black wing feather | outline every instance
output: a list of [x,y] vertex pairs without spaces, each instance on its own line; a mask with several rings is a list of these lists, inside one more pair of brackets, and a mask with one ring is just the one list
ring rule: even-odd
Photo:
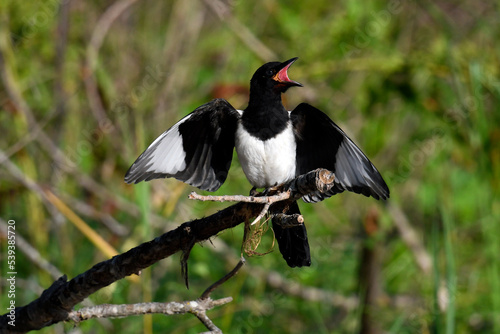
[[[293,268],[296,267],[310,266],[311,262],[310,249],[305,224],[303,224],[296,226],[284,228],[279,224],[279,218],[276,216],[272,218],[273,230],[281,253],[288,265]],[[293,214],[300,214],[300,211],[297,202],[293,202],[285,213],[290,215]]]
[[346,190],[380,199],[387,199],[389,195],[389,190],[380,173],[360,149],[354,143],[326,114],[306,103],[301,103],[291,113],[297,144],[297,165],[296,174],[300,175],[318,168],[325,168],[335,173],[334,187],[326,193],[315,192],[303,197],[305,202],[317,202]]
[[237,123],[240,115],[225,99],[215,99],[210,102],[200,106],[165,132],[145,150],[128,170],[125,177],[125,183],[135,183],[158,178],[173,177],[179,180],[204,190],[213,191],[217,190],[225,180],[232,160]]

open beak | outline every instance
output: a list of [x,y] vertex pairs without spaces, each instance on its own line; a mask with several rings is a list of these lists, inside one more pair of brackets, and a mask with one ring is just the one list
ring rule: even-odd
[[287,72],[288,68],[299,58],[297,57],[290,59],[282,63],[281,64],[281,68],[273,77],[274,80],[282,84],[284,84],[288,86],[298,86],[302,87],[303,85],[295,81],[289,79]]

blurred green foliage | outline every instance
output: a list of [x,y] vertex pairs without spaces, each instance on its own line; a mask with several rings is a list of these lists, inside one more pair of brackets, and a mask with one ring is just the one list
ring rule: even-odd
[[[291,108],[305,100],[326,112],[356,141],[382,173],[391,190],[390,204],[404,212],[432,260],[431,272],[425,274],[396,226],[396,218],[384,204],[355,194],[343,194],[316,205],[300,205],[308,225],[313,261],[311,268],[288,269],[277,250],[265,256],[247,258],[248,266],[214,293],[214,297],[233,296],[234,302],[208,312],[216,324],[226,333],[340,333],[360,331],[362,310],[356,298],[365,289],[359,286],[362,248],[378,250],[378,299],[368,310],[380,330],[393,333],[500,333],[500,180],[500,94],[498,37],[500,33],[498,2],[393,0],[387,1],[234,1],[135,1],[99,2],[65,1],[67,12],[55,1],[34,2],[8,1],[0,3],[0,47],[3,58],[0,110],[1,149],[23,177],[16,177],[3,160],[0,166],[0,209],[2,220],[15,219],[17,231],[47,260],[71,278],[107,258],[34,189],[26,187],[26,179],[54,192],[121,253],[190,219],[202,217],[222,208],[225,204],[191,202],[185,197],[193,189],[174,180],[155,180],[146,185],[125,185],[122,179],[127,168],[150,142],[184,115],[213,97],[225,97],[238,108],[245,108],[248,83],[253,72],[266,61],[301,57],[290,71],[291,78],[306,85],[286,93],[286,104]],[[141,276],[141,284],[123,280],[89,297],[93,304],[196,299],[207,286],[230,270],[241,250],[242,226],[219,236],[215,241],[195,246],[189,261],[190,291],[182,285],[178,255],[158,263]],[[194,316],[158,316],[142,317],[83,322],[78,328],[85,333],[135,333],[142,332],[195,333],[205,330]],[[53,277],[32,263],[19,248],[17,254],[17,306],[26,305],[52,283]],[[330,301],[311,301],[270,285],[266,274],[274,270],[292,282],[351,298],[356,306],[349,308]],[[217,194],[246,194],[250,188],[235,158],[228,180]],[[375,234],[368,238],[364,230],[369,212],[375,212],[379,224]],[[123,234],[103,223],[103,216],[115,218],[127,232]],[[59,324],[40,331],[46,333],[71,332],[72,324]],[[31,121],[12,94],[14,88],[34,116]],[[1,236],[2,277],[6,271],[6,238]],[[259,250],[264,252],[271,246],[272,232],[268,231]],[[0,286],[2,307],[8,303],[3,278]],[[115,17],[109,14],[125,3],[130,6]],[[37,123],[54,148],[36,130]]]

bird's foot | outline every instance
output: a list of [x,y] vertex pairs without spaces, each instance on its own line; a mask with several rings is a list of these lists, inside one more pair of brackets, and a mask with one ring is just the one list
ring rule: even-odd
[[258,188],[254,187],[250,190],[250,196],[257,197],[263,197],[270,196],[276,194],[279,189],[279,187],[280,186],[276,185],[264,189],[262,192],[257,191],[257,189]]
[[276,184],[273,186],[269,187],[265,189],[264,190],[262,193],[263,196],[269,196],[275,194],[279,190],[281,185]]
[[254,187],[250,190],[250,196],[257,197],[263,197],[270,196],[274,195],[280,191],[282,185],[275,184],[275,185],[269,187],[264,189],[262,192],[260,192],[256,190],[258,188]]
[[258,188],[254,187],[250,190],[250,196],[253,196],[254,197],[258,195],[259,193],[256,189]]

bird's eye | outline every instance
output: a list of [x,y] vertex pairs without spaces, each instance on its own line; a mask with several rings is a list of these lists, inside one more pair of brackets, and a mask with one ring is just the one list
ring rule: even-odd
[[274,75],[274,71],[271,69],[269,70],[265,73],[269,76],[273,76]]

